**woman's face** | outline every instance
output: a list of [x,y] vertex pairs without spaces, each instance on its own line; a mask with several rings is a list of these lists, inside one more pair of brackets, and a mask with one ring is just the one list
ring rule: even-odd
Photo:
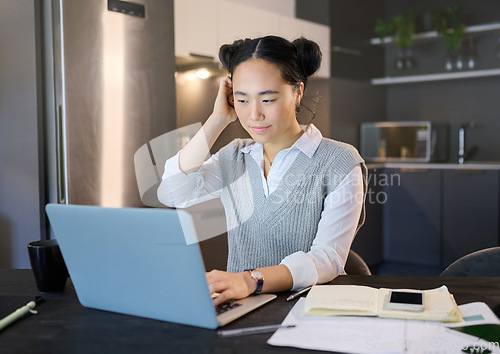
[[261,59],[250,59],[237,66],[233,73],[233,89],[236,113],[242,125],[254,140],[262,144],[273,143],[288,145],[288,141],[297,135],[301,130],[295,115],[295,109],[302,97],[303,89],[303,83],[299,89],[295,89],[282,78],[280,68],[276,65]]

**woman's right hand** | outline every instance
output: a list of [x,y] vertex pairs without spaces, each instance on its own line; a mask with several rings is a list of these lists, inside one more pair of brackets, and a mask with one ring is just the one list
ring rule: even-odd
[[237,119],[237,116],[234,108],[229,105],[228,101],[228,97],[232,96],[233,92],[231,79],[228,77],[224,77],[220,82],[219,89],[217,97],[215,101],[214,107],[213,114],[222,118],[229,124]]

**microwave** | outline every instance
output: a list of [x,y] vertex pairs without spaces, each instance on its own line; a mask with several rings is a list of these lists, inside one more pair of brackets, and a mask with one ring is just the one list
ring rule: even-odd
[[360,138],[361,156],[368,162],[438,162],[447,161],[448,157],[447,149],[448,145],[448,127],[444,124],[437,124],[426,121],[411,121],[409,122],[367,122],[361,124]]

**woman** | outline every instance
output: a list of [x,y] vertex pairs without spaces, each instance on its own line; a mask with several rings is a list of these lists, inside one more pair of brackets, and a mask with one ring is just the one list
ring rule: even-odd
[[[318,44],[303,38],[290,42],[280,37],[268,36],[260,38],[240,40],[221,47],[219,57],[223,65],[230,72],[230,77],[221,80],[213,111],[197,134],[177,155],[167,161],[158,194],[159,200],[166,205],[173,207],[185,207],[213,198],[221,198],[226,213],[229,251],[227,272],[214,270],[206,274],[210,292],[221,294],[213,300],[215,305],[229,299],[237,299],[261,292],[279,292],[329,281],[342,273],[352,240],[364,220],[364,199],[366,191],[366,170],[363,160],[352,146],[324,138],[314,125],[301,126],[296,118],[307,84],[307,79],[318,70],[321,62],[321,53]],[[223,130],[237,118],[253,139],[236,139],[204,162],[209,150]]]

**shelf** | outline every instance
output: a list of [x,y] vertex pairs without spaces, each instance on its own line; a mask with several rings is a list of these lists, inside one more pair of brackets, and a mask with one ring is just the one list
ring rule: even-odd
[[[464,29],[464,35],[471,34],[488,32],[495,31],[500,31],[500,22],[493,22],[495,23],[483,24],[479,25],[469,26]],[[416,41],[428,39],[434,39],[440,37],[439,33],[435,31],[428,31],[430,32],[425,32],[414,34],[412,37],[413,40]],[[393,42],[393,37],[387,37],[383,39],[377,38],[372,38],[369,43],[373,45],[378,45],[389,44]]]
[[495,76],[500,76],[500,69],[490,69],[488,70],[480,70],[468,71],[456,72],[444,73],[421,75],[406,76],[396,77],[392,77],[376,78],[371,80],[372,85],[385,85],[398,84],[420,82],[437,81],[457,79],[482,77]]

